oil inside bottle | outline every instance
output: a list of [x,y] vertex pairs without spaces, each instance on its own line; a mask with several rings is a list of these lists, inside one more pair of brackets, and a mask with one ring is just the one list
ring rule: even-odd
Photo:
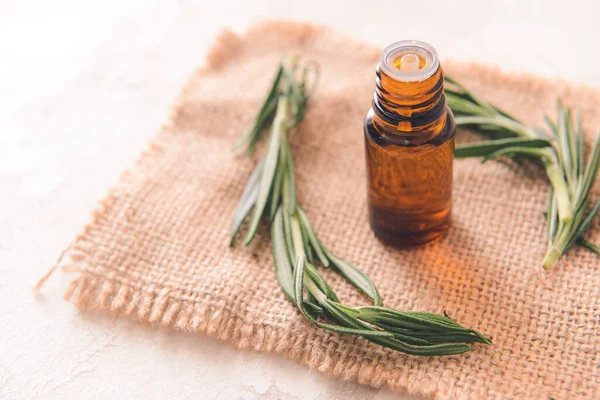
[[443,90],[443,73],[437,53],[429,44],[416,41],[405,41],[392,44],[384,50],[376,72],[376,89],[372,106],[365,119],[365,142],[368,182],[368,199],[370,224],[376,235],[384,242],[399,247],[429,243],[442,237],[449,229],[451,220],[453,161],[455,124],[453,115],[447,106]]

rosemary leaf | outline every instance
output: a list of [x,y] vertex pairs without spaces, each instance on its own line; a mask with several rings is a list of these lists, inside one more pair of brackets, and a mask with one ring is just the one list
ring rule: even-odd
[[580,237],[578,240],[578,243],[583,246],[594,252],[598,254],[600,254],[600,246],[597,245],[584,238]]
[[257,201],[258,195],[258,184],[260,180],[264,163],[262,160],[255,168],[252,173],[243,191],[235,213],[233,219],[231,230],[230,246],[233,246],[235,238],[243,222],[247,217]]
[[427,341],[431,344],[438,343],[454,342],[461,343],[481,343],[481,338],[475,335],[469,333],[463,332],[448,332],[444,333],[432,332],[417,332],[401,330],[397,330],[396,335],[401,334],[408,337],[414,337],[416,336],[421,339]]
[[577,159],[578,151],[577,139],[573,119],[572,113],[571,109],[567,109],[566,114],[566,127],[568,145],[570,150],[569,154],[571,161],[569,170],[571,182],[575,183],[578,176],[578,165],[579,163]]
[[265,126],[272,118],[275,114],[275,111],[277,107],[277,95],[279,84],[283,70],[282,66],[280,66],[273,81],[265,101],[254,122],[248,132],[239,139],[234,145],[234,151],[246,146],[246,152],[249,156],[254,153],[255,145],[258,140],[260,140],[260,136]]
[[456,146],[455,151],[455,158],[480,157],[485,157],[497,151],[507,148],[539,148],[551,146],[550,142],[544,139],[514,138],[508,138],[504,139],[482,141],[474,143]]
[[530,129],[509,118],[499,115],[493,117],[479,116],[459,116],[455,118],[456,125],[475,126],[482,126],[488,129],[492,128],[496,129],[500,128],[506,131],[507,135],[514,137],[520,136],[533,139],[536,138],[536,134]]
[[572,242],[576,240],[584,234],[592,221],[597,214],[600,209],[600,199],[595,204],[592,209],[584,220],[580,224],[577,229],[576,233],[570,241],[568,245],[571,246]]
[[588,162],[584,175],[581,188],[577,193],[577,197],[576,209],[586,205],[588,197],[597,175],[600,163],[600,134],[595,142],[592,150],[592,154]]
[[292,266],[288,255],[288,251],[285,238],[285,234],[283,222],[283,211],[280,206],[275,215],[271,228],[271,234],[272,250],[277,279],[284,293],[288,299],[295,302]]
[[[381,307],[367,306],[369,307],[360,307],[358,318],[366,322],[372,323],[376,325],[382,324],[399,328],[420,330],[429,329],[435,331],[442,331],[450,329],[460,331],[469,331],[461,327],[457,327],[455,323],[448,323],[443,319],[437,320],[430,317],[426,317],[422,313],[415,315],[408,312],[402,312]],[[446,317],[438,316],[442,318]]]
[[306,256],[305,252],[302,239],[302,234],[299,220],[297,215],[291,215],[290,218],[291,236],[291,240],[293,247],[296,259],[301,255]]
[[567,183],[570,187],[572,183],[571,169],[572,163],[570,143],[567,127],[566,113],[559,100],[557,110],[557,145],[559,156],[559,160],[561,165],[564,170]]
[[402,332],[397,332],[393,330],[389,331],[393,332],[394,338],[400,341],[409,345],[424,346],[429,346],[434,345],[435,342],[424,339],[419,336],[413,336],[406,334]]
[[549,195],[550,199],[548,207],[548,212],[545,214],[548,219],[547,227],[548,229],[548,236],[549,246],[553,243],[556,233],[558,224],[558,215],[556,202],[556,198],[553,191],[552,186],[549,191]]
[[373,300],[376,306],[383,306],[383,301],[373,281],[361,270],[344,260],[336,256],[328,250],[324,249],[327,257],[338,271],[350,282]]
[[291,215],[295,212],[296,208],[296,184],[294,168],[293,159],[290,147],[288,141],[284,138],[283,140],[284,144],[281,149],[284,149],[286,166],[285,171],[286,178],[288,182],[289,193],[288,200],[288,209]]
[[323,309],[319,306],[310,301],[307,301],[303,302],[303,306],[305,306],[307,314],[308,312],[312,318],[315,319],[319,316],[323,314]]
[[410,311],[410,315],[417,317],[423,318],[424,319],[428,319],[449,325],[449,326],[459,328],[463,328],[462,326],[454,321],[449,317],[447,315],[443,315],[426,312],[420,312]]
[[546,153],[544,150],[537,148],[531,148],[520,146],[508,147],[508,146],[499,149],[488,154],[483,158],[482,163],[484,163],[488,161],[499,157],[504,156],[512,157],[517,156],[525,158],[529,158],[535,160],[543,160]]
[[283,219],[284,232],[286,245],[290,260],[296,260],[296,255],[292,241],[291,219],[290,215],[287,211],[286,207],[283,207],[282,211]]
[[579,110],[577,118],[577,150],[578,172],[578,178],[580,181],[584,173],[584,165],[585,161],[584,148],[585,145],[584,140],[584,136],[582,118],[581,112]]
[[250,227],[244,241],[244,245],[248,245],[251,241],[256,233],[265,207],[270,193],[276,168],[278,163],[279,149],[282,132],[284,128],[285,111],[287,106],[287,98],[282,96],[278,101],[278,108],[273,127],[265,160],[259,188],[258,196]]
[[309,241],[317,256],[317,257],[323,266],[328,267],[329,265],[329,260],[325,254],[325,250],[321,243],[312,226],[307,216],[300,205],[297,210],[300,222],[301,223],[303,232],[305,232],[308,237]]
[[281,197],[283,181],[284,177],[283,170],[282,168],[277,168],[271,193],[270,202],[270,212],[269,214],[271,219],[273,219],[279,203]]
[[302,238],[305,251],[307,259],[309,263],[314,265],[313,253],[313,249],[310,243],[306,230],[301,227]]
[[313,265],[305,261],[305,269],[306,273],[310,276],[312,280],[327,297],[327,298],[337,302],[339,302],[339,299],[336,294],[323,277],[321,276]]

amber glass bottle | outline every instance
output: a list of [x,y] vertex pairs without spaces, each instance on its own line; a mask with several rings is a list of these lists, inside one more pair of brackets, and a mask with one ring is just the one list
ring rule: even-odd
[[372,106],[365,119],[365,140],[368,181],[368,199],[370,223],[376,235],[384,242],[399,247],[428,243],[440,238],[449,230],[451,219],[454,137],[455,126],[453,114],[447,106],[443,88],[443,73],[436,50],[426,43],[415,41],[401,41],[388,46],[383,52],[376,73],[376,88]]

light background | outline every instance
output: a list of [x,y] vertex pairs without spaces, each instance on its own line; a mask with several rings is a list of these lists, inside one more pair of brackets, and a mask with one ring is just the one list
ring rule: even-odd
[[236,1],[224,0],[205,2],[146,0],[93,2],[72,0],[18,1],[0,1],[0,399],[126,398],[153,399],[392,399],[400,395],[385,390],[379,391],[331,379],[280,356],[233,350],[230,345],[213,339],[162,330],[97,315],[82,315],[60,298],[70,277],[57,272],[37,297],[29,289],[50,266],[88,219],[90,210],[116,180],[121,170],[130,165],[166,118],[168,107],[187,77],[201,62],[215,35],[226,25],[240,32],[251,22],[273,16],[328,24],[378,47],[400,39],[413,38],[431,42],[443,57],[497,64],[507,70],[524,71],[600,86],[598,5],[596,1],[414,1]]

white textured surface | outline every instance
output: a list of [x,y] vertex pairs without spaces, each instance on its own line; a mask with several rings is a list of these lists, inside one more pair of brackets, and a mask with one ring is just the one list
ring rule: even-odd
[[600,30],[597,20],[599,8],[593,1],[509,1],[484,5],[478,0],[461,2],[435,1],[406,3],[397,1],[232,1],[202,2],[147,0],[97,2],[69,0],[39,1],[0,1],[0,256],[0,399],[126,398],[153,399],[174,398],[241,399],[370,399],[409,398],[385,390],[379,391],[331,379],[279,356],[232,350],[230,345],[209,338],[169,332],[103,316],[78,314],[73,307],[59,299],[70,277],[57,273],[36,297],[29,290],[88,219],[90,210],[119,176],[120,171],[131,164],[166,117],[168,107],[191,71],[200,64],[214,36],[226,25],[240,31],[254,20],[267,17],[283,17],[331,24],[356,37],[381,46],[398,39],[417,38],[434,44],[442,56],[501,64],[506,69],[521,70],[600,86],[597,46]]

